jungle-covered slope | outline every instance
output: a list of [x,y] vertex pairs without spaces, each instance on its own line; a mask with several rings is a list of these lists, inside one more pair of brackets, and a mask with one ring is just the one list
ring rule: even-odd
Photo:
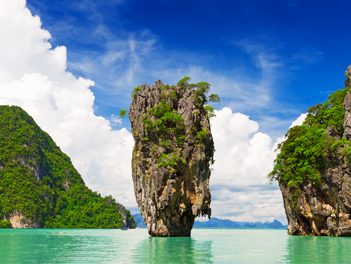
[[119,204],[110,195],[104,198],[96,192],[92,192],[84,183],[83,179],[73,166],[69,157],[63,153],[47,133],[42,130],[26,112],[19,107],[13,106],[0,106],[0,227],[35,228],[41,227],[46,228],[120,228],[124,226],[135,227],[135,222],[129,211]]
[[280,152],[276,158],[273,171],[269,175],[269,179],[278,181],[282,192],[285,209],[289,224],[288,233],[294,235],[312,235],[351,236],[351,162],[351,95],[350,91],[351,75],[351,66],[349,66],[346,75],[345,87],[331,94],[325,102],[312,107],[307,110],[307,117],[302,125],[293,127],[287,132],[285,141],[278,146]]

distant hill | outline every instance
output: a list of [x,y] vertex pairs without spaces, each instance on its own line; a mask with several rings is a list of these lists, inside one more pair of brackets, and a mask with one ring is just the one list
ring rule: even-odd
[[204,222],[197,221],[196,220],[194,224],[194,228],[207,227],[216,227],[227,228],[234,227],[241,228],[239,227],[252,228],[269,228],[286,229],[287,227],[277,220],[275,220],[272,222],[264,222],[266,223],[258,222],[234,222],[230,220],[226,219],[222,219],[214,218],[214,217],[209,220]]
[[129,211],[115,201],[111,196],[103,197],[99,194],[90,190],[85,184],[81,176],[74,167],[69,157],[63,153],[48,134],[42,130],[28,114],[18,106],[0,106],[0,228],[12,227],[17,228],[120,228],[124,226],[135,227],[135,222]]
[[193,228],[200,227],[243,227],[237,223],[226,219],[224,220],[213,217],[214,218],[212,218],[205,222],[195,221]]
[[138,228],[147,228],[147,225],[144,224],[144,222],[143,218],[140,213],[138,214],[133,215],[134,218]]
[[[277,220],[275,220],[272,222],[264,222],[266,223],[258,222],[234,222],[230,220],[226,219],[219,219],[214,217],[209,220],[204,222],[196,221],[195,222],[193,228],[211,227],[220,228],[244,228],[242,227],[249,228],[269,228],[286,229],[287,227]],[[139,228],[147,228],[147,227],[144,223],[142,216],[138,214],[133,215],[133,216],[137,224],[138,229]]]

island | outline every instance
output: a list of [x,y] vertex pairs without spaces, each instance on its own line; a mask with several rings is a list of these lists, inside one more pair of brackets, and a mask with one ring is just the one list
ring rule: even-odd
[[81,176],[74,167],[69,157],[61,151],[49,135],[40,128],[31,117],[21,107],[2,105],[0,109],[0,228],[120,228],[124,227],[135,228],[136,224],[133,217],[128,210],[111,196],[102,197],[99,193],[91,191],[85,184]]
[[[133,99],[128,114],[131,124],[133,137],[135,143],[132,158],[132,175],[136,200],[145,223],[151,236],[190,236],[195,217],[201,215],[211,217],[210,205],[211,197],[209,186],[209,179],[211,174],[210,165],[213,164],[214,145],[210,127],[210,118],[214,116],[214,109],[207,102],[219,102],[219,97],[215,94],[207,95],[211,85],[204,81],[193,84],[189,83],[190,77],[185,76],[175,86],[165,85],[159,79],[155,84],[138,86],[133,91],[131,95]],[[126,113],[122,111],[122,115]]]
[[269,175],[269,179],[278,181],[282,194],[288,222],[288,233],[292,235],[337,236],[351,236],[351,140],[351,95],[350,91],[351,77],[351,65],[347,69],[344,89],[340,89],[331,94],[326,102],[312,107],[307,110],[307,117],[302,125],[290,128],[286,135],[286,140],[278,145],[279,153],[275,161],[273,170]]

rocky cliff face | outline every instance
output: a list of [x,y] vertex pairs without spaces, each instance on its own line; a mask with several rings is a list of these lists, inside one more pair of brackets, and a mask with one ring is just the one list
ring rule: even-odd
[[41,228],[41,227],[38,223],[34,221],[34,222],[27,218],[19,211],[13,211],[3,218],[4,221],[9,220],[11,224],[12,228]]
[[132,131],[135,143],[132,160],[132,173],[136,200],[145,223],[151,236],[190,236],[195,217],[201,215],[211,215],[210,203],[211,199],[209,187],[210,170],[209,165],[213,158],[213,140],[210,132],[209,113],[202,103],[201,99],[195,91],[185,86],[172,86],[164,85],[160,80],[150,86],[143,86],[138,93],[134,93],[134,98],[130,106],[129,117],[132,127]]
[[122,204],[117,204],[117,209],[119,213],[120,213],[122,218],[122,222],[124,226],[124,227],[134,229],[137,225],[136,221],[135,221],[134,217],[131,216],[130,211],[125,208]]
[[[288,233],[292,235],[310,235],[347,236],[351,236],[351,221],[350,217],[351,209],[351,174],[350,153],[347,153],[351,142],[347,140],[351,139],[351,94],[349,91],[343,103],[343,107],[345,111],[343,129],[338,130],[334,127],[328,125],[325,132],[327,141],[331,142],[323,161],[324,163],[323,169],[319,171],[321,176],[321,185],[315,184],[313,180],[307,180],[300,189],[298,195],[296,195],[296,190],[288,185],[286,181],[280,180],[280,188],[282,192],[286,214],[288,219]],[[347,87],[351,82],[351,65],[346,72],[347,79],[345,83]],[[341,143],[339,147],[332,147],[335,142]],[[295,199],[291,198],[295,196]]]

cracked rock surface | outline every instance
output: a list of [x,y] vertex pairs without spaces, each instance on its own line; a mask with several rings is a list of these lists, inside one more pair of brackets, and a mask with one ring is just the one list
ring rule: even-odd
[[214,149],[209,120],[205,108],[196,100],[193,90],[183,87],[165,85],[159,80],[151,86],[144,85],[134,98],[130,106],[129,117],[135,144],[132,159],[132,175],[136,200],[145,223],[148,227],[148,231],[151,236],[190,236],[195,217],[206,214],[210,219],[211,211],[210,207],[211,197],[209,186],[210,170],[209,165],[213,158]]

